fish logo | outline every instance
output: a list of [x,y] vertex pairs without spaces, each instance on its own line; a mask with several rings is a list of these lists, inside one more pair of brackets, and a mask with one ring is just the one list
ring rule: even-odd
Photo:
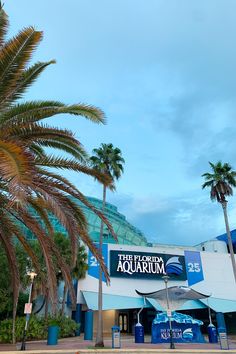
[[183,271],[183,267],[179,260],[179,257],[175,257],[177,256],[169,258],[165,265],[166,273],[168,275],[180,275]]
[[183,335],[182,335],[184,339],[191,340],[193,339],[193,335],[192,328],[187,328],[187,329],[183,331]]

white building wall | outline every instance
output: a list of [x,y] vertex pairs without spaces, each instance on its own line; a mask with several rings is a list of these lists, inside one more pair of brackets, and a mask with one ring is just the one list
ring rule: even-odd
[[[230,257],[229,253],[224,253],[200,252],[203,268],[204,280],[190,287],[205,294],[209,294],[213,297],[234,300],[236,300],[235,284]],[[150,292],[159,290],[164,288],[164,282],[160,279],[153,280],[147,279],[132,279],[111,277],[110,287],[104,283],[103,290],[103,294],[119,295],[123,296],[138,297],[135,291],[136,289],[142,292]],[[120,245],[108,244],[108,256],[110,251],[111,250],[118,250],[144,252],[157,253],[163,253],[177,255],[184,255],[184,247],[160,245],[157,247],[147,247]],[[98,288],[98,280],[88,275],[87,275],[85,279],[79,281],[79,290],[85,291],[97,292]],[[182,285],[188,286],[188,281],[169,280],[169,286]],[[78,291],[78,303],[85,303],[80,291]],[[186,250],[197,250],[196,248],[190,247]]]

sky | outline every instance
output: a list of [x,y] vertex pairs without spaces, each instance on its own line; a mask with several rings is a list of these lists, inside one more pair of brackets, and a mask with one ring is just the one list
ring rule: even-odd
[[[21,28],[30,25],[44,32],[44,38],[31,61],[56,59],[58,64],[50,66],[27,93],[25,99],[51,99],[70,104],[81,102],[96,105],[105,111],[107,119],[107,125],[97,125],[80,117],[60,116],[49,119],[50,124],[71,129],[89,152],[102,143],[111,143],[121,149],[125,161],[124,174],[117,183],[116,193],[108,193],[108,201],[116,205],[121,213],[125,214],[128,220],[145,234],[149,242],[194,245],[225,232],[223,216],[220,205],[210,202],[209,191],[200,189],[203,182],[201,175],[209,170],[208,161],[228,162],[236,169],[236,19],[236,0],[98,0],[52,0],[28,1],[4,0],[5,8],[10,18],[10,36],[15,35]],[[100,198],[102,194],[101,186],[86,176],[71,173],[67,175],[84,194]],[[229,216],[231,228],[236,228],[236,197],[229,199]]]

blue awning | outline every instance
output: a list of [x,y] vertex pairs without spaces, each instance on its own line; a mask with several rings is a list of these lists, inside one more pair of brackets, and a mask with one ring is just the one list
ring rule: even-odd
[[[154,308],[158,311],[163,311],[163,309],[160,305],[155,299],[139,297],[133,297],[107,294],[103,294],[103,310],[122,309],[148,308]],[[222,299],[209,297],[211,298],[199,300],[191,300],[187,301],[184,305],[176,310],[180,310],[203,309],[209,307],[216,312],[228,313],[229,312],[236,312],[236,301],[232,300]],[[98,292],[82,291],[86,303],[89,309],[94,310],[98,309]]]
[[150,298],[146,298],[147,301],[158,311],[164,311],[164,310],[160,304],[154,299]]
[[[142,308],[142,307],[149,308],[153,306],[147,301],[140,297],[133,297],[123,296],[117,295],[103,294],[103,310],[121,309]],[[98,292],[82,291],[86,303],[89,309],[93,310],[97,310],[98,308]]]
[[216,312],[228,313],[229,312],[236,312],[236,301],[234,300],[223,299],[217,298],[213,298],[211,297],[206,300],[205,299],[201,300],[200,301],[205,304],[205,305],[210,307],[210,308]]
[[203,309],[208,307],[199,300],[190,300],[186,302],[179,308],[176,310],[186,310],[199,309]]

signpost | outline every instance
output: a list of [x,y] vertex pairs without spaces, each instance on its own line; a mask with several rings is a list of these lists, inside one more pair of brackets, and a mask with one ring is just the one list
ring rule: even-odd
[[24,314],[31,314],[32,312],[32,303],[25,303],[24,312]]

